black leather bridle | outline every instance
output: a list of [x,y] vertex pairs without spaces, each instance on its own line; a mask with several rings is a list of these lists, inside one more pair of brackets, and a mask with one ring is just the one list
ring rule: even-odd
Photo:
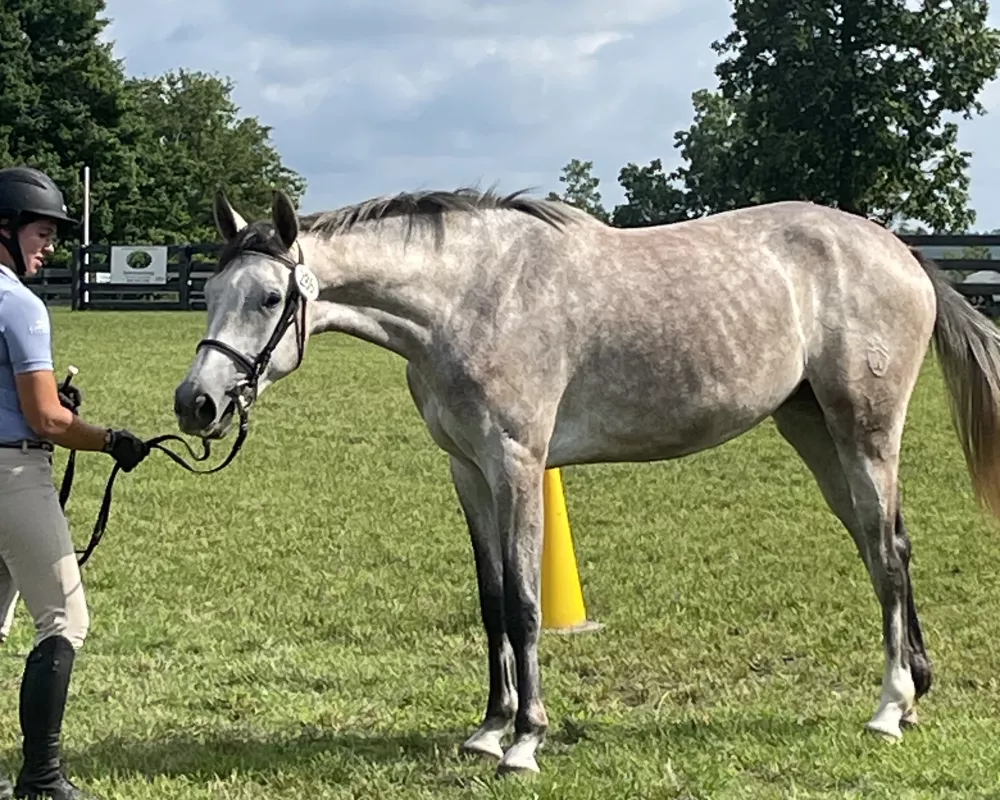
[[268,341],[259,353],[252,359],[232,346],[218,339],[204,337],[196,347],[196,353],[206,347],[222,352],[237,364],[246,375],[228,393],[237,409],[249,410],[257,396],[259,380],[269,364],[272,354],[293,322],[296,327],[296,342],[298,350],[296,368],[300,365],[304,356],[306,333],[306,313],[308,300],[315,299],[318,293],[318,285],[314,276],[304,265],[302,250],[299,246],[297,260],[282,256],[267,254],[290,267],[283,311]]
[[[257,396],[259,379],[266,369],[277,346],[291,325],[295,323],[298,352],[296,367],[302,363],[305,349],[307,301],[317,299],[319,287],[315,275],[304,265],[302,249],[298,247],[298,260],[267,253],[289,267],[289,277],[283,310],[269,339],[260,352],[252,359],[227,343],[213,338],[203,338],[196,347],[196,353],[204,347],[216,349],[231,358],[246,374],[227,394],[232,398],[231,405],[239,416],[238,434],[229,453],[224,461],[212,469],[199,469],[193,466],[180,455],[162,444],[167,441],[178,441],[187,451],[193,462],[203,462],[211,458],[211,442],[207,439],[201,439],[203,453],[197,454],[187,441],[176,435],[166,434],[147,440],[147,445],[164,453],[186,470],[199,474],[210,474],[222,470],[232,462],[243,445],[249,430],[249,410]],[[114,482],[121,468],[116,464],[107,482],[101,508],[88,546],[79,553],[78,565],[83,566],[103,537],[109,517]],[[66,470],[60,494],[60,502],[64,509],[69,496],[75,470],[72,459]]]

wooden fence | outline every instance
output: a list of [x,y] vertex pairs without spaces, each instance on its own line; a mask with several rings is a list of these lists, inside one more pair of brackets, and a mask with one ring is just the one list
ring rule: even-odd
[[[962,251],[975,250],[989,252],[991,248],[1000,248],[1000,235],[901,235],[901,239],[932,258],[952,281],[955,289],[964,296],[985,315],[993,319],[1000,318],[1000,260],[964,257]],[[977,282],[962,283],[966,276],[979,271],[995,272],[998,283]]]
[[[165,284],[139,285],[110,283],[110,245],[95,245],[77,249],[70,263],[46,267],[41,273],[25,282],[50,305],[70,305],[73,309],[138,310],[205,310],[203,286],[213,269],[221,245],[216,242],[168,246],[167,279]],[[985,270],[995,272],[1000,282],[1000,260],[960,257],[964,249],[1000,248],[1000,235],[903,235],[902,239],[933,257],[954,283],[956,288],[987,316],[1000,319],[1000,295],[1000,284],[960,282],[970,273]],[[85,254],[89,263],[84,265]]]
[[48,305],[70,306],[75,310],[205,310],[203,285],[213,272],[221,243],[200,243],[167,246],[167,274],[165,283],[149,284],[115,283],[111,281],[110,255],[111,245],[91,245],[86,248],[77,248],[70,263],[50,266],[26,282]]

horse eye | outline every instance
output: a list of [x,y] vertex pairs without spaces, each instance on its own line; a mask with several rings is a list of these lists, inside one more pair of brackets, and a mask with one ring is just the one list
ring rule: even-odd
[[268,293],[264,300],[264,306],[267,308],[272,308],[280,303],[281,299],[282,299],[280,293],[273,291]]

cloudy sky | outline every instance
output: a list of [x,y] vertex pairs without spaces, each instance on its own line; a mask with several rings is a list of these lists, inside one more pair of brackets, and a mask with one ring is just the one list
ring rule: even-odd
[[[154,75],[181,67],[226,75],[236,83],[234,98],[243,112],[273,127],[273,139],[285,162],[309,181],[303,211],[328,208],[403,189],[498,184],[501,189],[559,190],[559,171],[572,157],[593,161],[607,207],[622,199],[616,173],[628,161],[644,164],[659,156],[670,170],[677,162],[672,135],[692,122],[690,95],[697,88],[715,87],[712,42],[730,31],[730,0],[292,0],[158,0],[157,4],[123,0],[107,0],[108,33],[130,75]],[[995,83],[983,97],[994,113],[962,124],[961,146],[972,151],[972,200],[981,230],[1000,228],[1000,91]],[[991,23],[1000,26],[1000,8],[994,8]]]

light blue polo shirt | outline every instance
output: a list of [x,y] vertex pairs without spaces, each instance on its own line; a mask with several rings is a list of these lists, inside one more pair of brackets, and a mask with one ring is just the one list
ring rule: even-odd
[[0,263],[0,442],[16,442],[24,439],[39,440],[38,436],[30,427],[21,411],[15,384],[15,374],[38,370],[54,370],[49,312],[43,301],[21,282],[12,270]]

